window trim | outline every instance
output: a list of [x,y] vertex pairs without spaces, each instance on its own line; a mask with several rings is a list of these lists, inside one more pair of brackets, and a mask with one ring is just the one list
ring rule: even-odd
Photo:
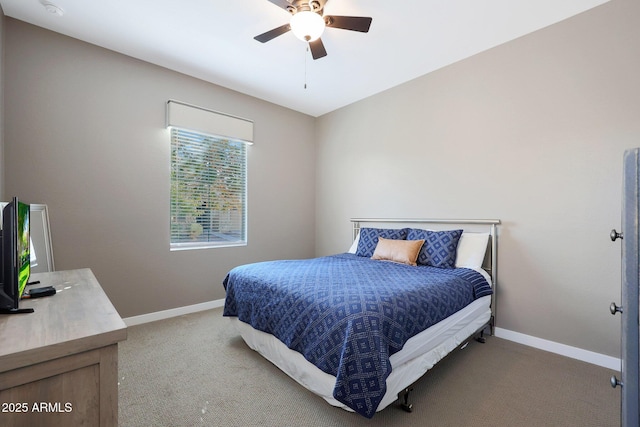
[[175,127],[200,132],[219,137],[242,141],[253,146],[254,134],[254,122],[248,119],[183,102],[171,99],[166,102],[165,122],[167,128]]
[[[211,244],[211,242],[201,242],[195,243],[191,242],[173,243],[171,234],[172,208],[169,206],[169,245],[171,251],[217,248],[222,247],[247,246],[248,242],[248,159],[249,153],[248,146],[253,145],[254,135],[254,124],[252,120],[187,103],[170,98],[165,105],[165,123],[170,132],[170,144],[173,144],[172,128],[182,129],[188,132],[196,133],[245,144],[244,161],[244,188],[242,212],[243,222],[243,240],[230,242],[226,244]],[[170,178],[170,186],[173,186],[173,178]],[[170,204],[174,201],[170,193]],[[173,168],[173,158],[169,166]]]
[[172,188],[174,183],[173,172],[171,171],[170,183],[169,232],[169,247],[170,251],[178,251],[247,246],[248,240],[248,146],[253,145],[246,141],[230,137],[209,134],[198,130],[186,129],[183,127],[171,126],[169,136],[171,148],[170,152],[170,167],[173,171],[174,163],[173,151],[174,147],[174,132],[184,132],[189,134],[212,138],[230,143],[244,144],[242,170],[244,177],[242,193],[242,209],[240,213],[241,219],[241,235],[239,239],[235,240],[215,242],[209,241],[191,242],[187,241],[183,242],[174,242],[173,239],[173,192]]

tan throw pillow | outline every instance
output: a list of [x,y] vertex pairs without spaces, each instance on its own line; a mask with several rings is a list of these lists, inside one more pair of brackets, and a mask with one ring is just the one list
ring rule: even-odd
[[380,237],[374,252],[372,259],[391,261],[416,266],[416,261],[420,250],[424,243],[424,240],[403,240],[387,239]]

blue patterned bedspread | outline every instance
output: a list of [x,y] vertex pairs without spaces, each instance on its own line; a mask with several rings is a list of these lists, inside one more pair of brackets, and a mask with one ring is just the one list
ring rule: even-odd
[[240,266],[230,271],[223,283],[226,289],[224,316],[235,316],[257,329],[274,335],[290,348],[298,352],[321,370],[337,378],[333,394],[336,399],[367,418],[372,418],[386,391],[386,379],[391,372],[390,356],[400,350],[408,339],[463,308],[475,299],[492,293],[491,287],[480,273],[469,269],[444,269],[425,266],[413,267],[395,263],[374,260],[349,254],[341,254],[308,260],[271,261]]

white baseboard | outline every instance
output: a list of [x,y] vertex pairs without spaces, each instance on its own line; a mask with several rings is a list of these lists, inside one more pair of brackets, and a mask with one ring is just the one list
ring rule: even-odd
[[208,310],[224,306],[224,299],[221,299],[177,308],[156,312],[125,318],[123,320],[128,327],[151,322],[170,318],[192,313]]
[[[621,360],[617,358],[547,340],[496,327],[494,336],[518,343],[589,363],[617,371],[621,370]],[[125,318],[123,320],[128,327],[202,311],[217,308],[224,306],[224,300],[221,299],[193,305]]]
[[539,349],[586,362],[610,369],[620,371],[621,367],[621,359],[578,348],[555,342],[500,328],[495,327],[495,336],[501,338]]

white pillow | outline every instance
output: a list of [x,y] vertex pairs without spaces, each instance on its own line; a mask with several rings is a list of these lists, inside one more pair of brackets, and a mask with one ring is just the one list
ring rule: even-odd
[[349,250],[348,249],[348,253],[355,254],[357,251],[357,249],[360,237],[360,234],[359,231]]
[[463,232],[458,244],[455,265],[456,267],[477,268],[481,268],[484,260],[489,238],[489,233],[483,233]]

